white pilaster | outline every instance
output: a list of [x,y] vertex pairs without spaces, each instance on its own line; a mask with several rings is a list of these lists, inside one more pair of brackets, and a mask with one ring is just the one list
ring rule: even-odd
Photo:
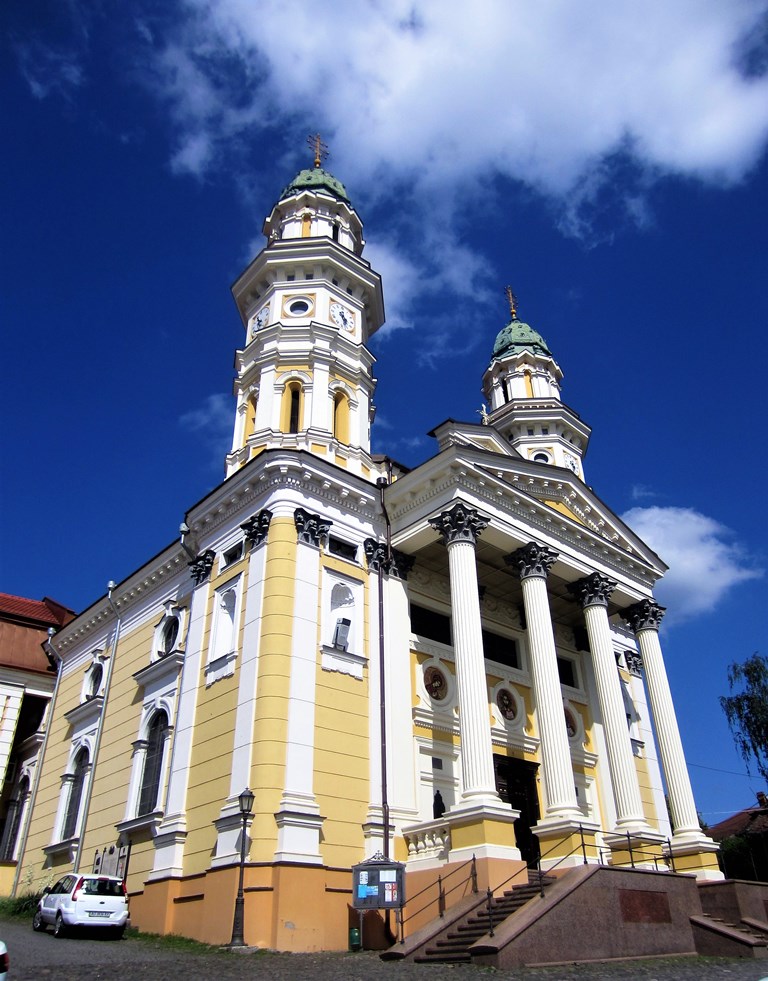
[[190,606],[190,618],[178,697],[165,814],[153,840],[155,855],[153,868],[147,879],[158,879],[171,875],[182,876],[184,848],[187,833],[186,816],[186,800],[189,783],[197,700],[199,691],[202,656],[202,640],[204,633],[209,582],[205,579],[194,589]]
[[[276,818],[278,829],[278,844],[274,859],[278,861],[321,864],[320,835],[322,820],[313,790],[316,669],[319,646],[317,616],[320,583],[319,518],[307,515],[298,508],[297,527],[299,522],[298,513],[317,520],[311,522],[313,531],[300,536],[297,548],[287,732],[285,784]],[[311,536],[316,544],[307,544]]]
[[5,683],[0,686],[0,775],[5,778],[11,750],[20,712],[24,691],[23,687]]
[[251,547],[249,559],[248,587],[245,599],[245,617],[241,657],[229,793],[216,824],[218,835],[215,855],[211,863],[213,867],[239,860],[242,817],[239,806],[239,794],[251,785],[251,768],[257,687],[258,666],[266,560],[266,540],[271,514],[267,509],[259,512],[243,527]]

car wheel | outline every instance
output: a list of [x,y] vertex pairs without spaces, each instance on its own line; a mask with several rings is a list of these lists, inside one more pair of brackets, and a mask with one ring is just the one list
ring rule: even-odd
[[55,919],[54,929],[54,933],[55,937],[60,938],[65,935],[66,929],[61,912],[57,912]]
[[32,923],[33,930],[38,931],[46,931],[46,925],[42,917],[41,909],[37,909],[34,914],[33,918]]
[[113,936],[115,940],[121,940],[124,935],[126,927],[122,926],[114,929]]

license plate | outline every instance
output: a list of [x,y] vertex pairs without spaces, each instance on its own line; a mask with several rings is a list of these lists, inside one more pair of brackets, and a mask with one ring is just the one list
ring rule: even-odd
[[89,917],[106,918],[112,915],[107,911],[89,911]]

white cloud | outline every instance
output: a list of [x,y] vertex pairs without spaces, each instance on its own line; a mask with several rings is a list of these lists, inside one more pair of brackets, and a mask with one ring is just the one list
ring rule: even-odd
[[668,608],[666,623],[671,625],[712,611],[730,589],[742,582],[761,577],[764,572],[755,567],[743,547],[734,541],[730,530],[713,519],[690,508],[670,507],[636,507],[621,517],[669,566],[669,571],[655,589],[656,598]]
[[14,47],[20,70],[35,98],[41,100],[55,94],[69,99],[73,91],[77,89],[83,84],[84,74],[79,55],[74,50],[56,49],[37,40],[24,43],[19,43]]
[[[195,12],[165,53],[176,75],[174,97],[181,124],[212,125],[211,138],[278,114],[315,119],[333,138],[333,147],[347,177],[403,179],[445,191],[455,179],[485,181],[497,171],[556,195],[566,195],[602,158],[624,147],[644,166],[721,181],[737,180],[754,164],[765,143],[768,120],[768,80],[744,76],[736,63],[736,49],[764,11],[759,0],[680,0],[672,5],[664,0],[602,2],[478,0],[470,6],[458,0],[335,1],[319,17],[316,3],[296,2],[290,6],[290,43],[286,43],[286,6],[278,0],[216,0],[189,0],[187,8]],[[223,68],[236,66],[230,77],[241,86],[243,70],[254,85],[250,101],[232,100]],[[177,87],[182,61],[185,89]]]
[[182,427],[218,443],[226,440],[231,435],[232,423],[232,399],[230,395],[208,395],[200,408],[190,410],[179,417],[179,423]]

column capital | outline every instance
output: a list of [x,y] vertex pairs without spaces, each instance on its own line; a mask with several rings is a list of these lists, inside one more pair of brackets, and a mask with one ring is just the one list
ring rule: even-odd
[[639,631],[648,629],[658,631],[666,609],[653,600],[645,599],[621,611],[621,616],[635,633]]
[[405,582],[415,562],[415,557],[391,548],[389,558],[387,558],[387,548],[385,542],[379,542],[372,538],[366,538],[363,543],[363,547],[366,557],[369,571],[378,573],[380,569],[385,573],[393,575]]
[[198,586],[207,580],[213,567],[215,556],[215,551],[208,549],[201,553],[194,559],[188,563],[194,582]]
[[272,512],[267,509],[262,509],[248,519],[240,526],[243,531],[248,542],[254,547],[259,545],[266,540],[270,523],[272,516]]
[[549,547],[540,545],[534,542],[530,542],[505,557],[506,564],[512,567],[520,579],[526,579],[531,577],[546,578],[551,567],[557,559],[559,553]]
[[602,574],[596,572],[567,585],[568,592],[576,598],[584,608],[597,605],[607,607],[608,600],[616,587],[617,582]]
[[298,536],[298,542],[319,547],[323,540],[327,538],[332,522],[326,519],[321,519],[319,514],[311,514],[299,506],[294,512],[294,518]]
[[465,505],[461,502],[457,502],[453,507],[428,520],[430,525],[441,534],[444,545],[448,546],[456,542],[469,542],[475,546],[479,535],[488,525],[488,520],[480,515],[478,511]]

